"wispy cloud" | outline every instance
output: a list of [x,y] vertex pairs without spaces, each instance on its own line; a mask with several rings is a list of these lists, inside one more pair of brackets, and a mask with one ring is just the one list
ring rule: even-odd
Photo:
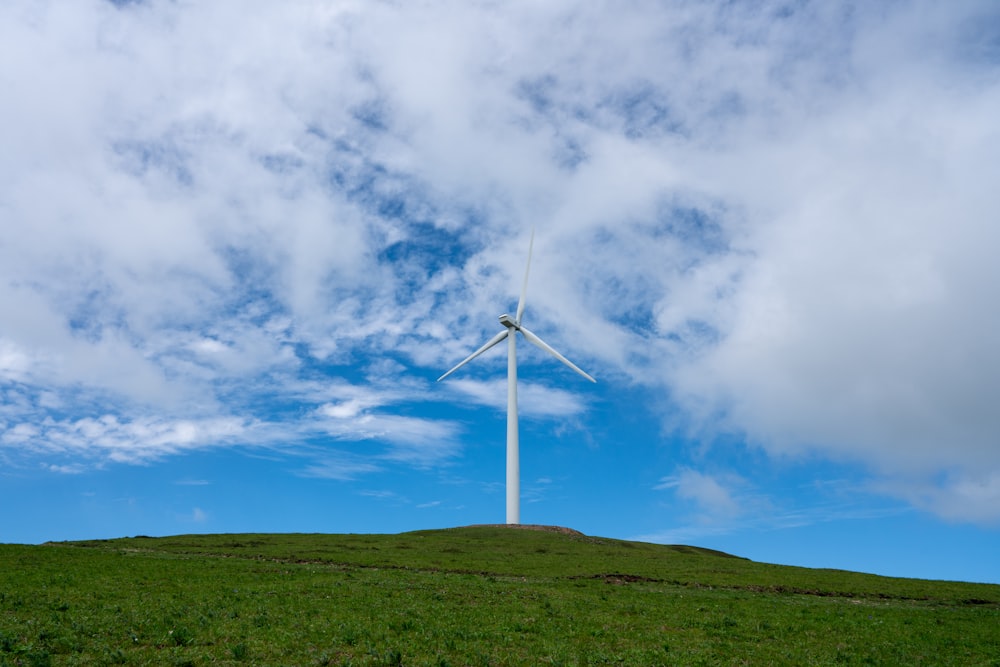
[[306,466],[300,473],[302,476],[345,481],[355,479],[362,475],[378,472],[381,468],[361,457],[345,452],[326,452],[313,463]]
[[[519,380],[518,388],[519,414],[536,418],[564,418],[578,415],[586,409],[585,398],[576,392],[525,381]],[[505,411],[507,407],[507,382],[505,374],[500,378],[488,381],[449,378],[446,382],[461,394],[465,400],[469,400],[478,405],[483,405]]]
[[679,498],[692,503],[697,507],[703,522],[707,523],[735,518],[747,510],[734,498],[736,486],[746,486],[743,480],[731,474],[722,479],[691,469],[683,469],[676,474],[662,479],[655,489],[660,490],[671,490]]
[[104,415],[100,417],[57,421],[49,419],[38,425],[17,424],[4,430],[0,437],[0,442],[16,445],[39,453],[75,455],[88,459],[106,459],[114,462],[141,463],[186,450],[212,446],[223,446],[251,442],[256,424],[235,418],[216,418],[196,420],[178,420],[149,418],[121,421],[116,415]]
[[706,472],[683,466],[656,485],[655,490],[669,492],[679,503],[674,517],[676,525],[667,529],[636,536],[635,539],[661,543],[692,543],[704,538],[764,531],[779,531],[843,521],[864,521],[897,516],[910,510],[899,503],[871,502],[873,498],[886,492],[874,483],[841,480],[815,480],[809,484],[810,489],[800,489],[793,494],[760,488],[749,480],[728,471]]
[[881,480],[872,485],[875,489],[911,502],[916,507],[930,511],[950,521],[978,523],[993,526],[1000,525],[1000,473],[990,470],[981,473],[967,472],[946,474],[943,478],[933,480],[921,479],[891,479]]
[[61,465],[55,464],[51,464],[47,466],[48,471],[64,474],[79,474],[85,471],[86,467],[78,463],[73,464]]

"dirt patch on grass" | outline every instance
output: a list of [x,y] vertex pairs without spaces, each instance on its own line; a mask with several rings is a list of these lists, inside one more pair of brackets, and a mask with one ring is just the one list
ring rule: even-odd
[[556,533],[577,536],[586,536],[582,532],[566,527],[529,524],[476,524],[465,527],[470,528],[507,528],[514,529],[531,530]]
[[640,575],[620,573],[601,573],[599,574],[572,576],[568,579],[591,579],[600,580],[608,584],[621,585],[632,583],[662,583],[663,580]]

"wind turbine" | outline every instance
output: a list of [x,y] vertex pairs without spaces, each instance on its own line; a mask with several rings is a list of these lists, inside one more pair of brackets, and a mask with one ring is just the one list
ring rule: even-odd
[[499,316],[500,323],[504,326],[503,330],[454,367],[437,379],[441,381],[469,362],[505,339],[508,339],[508,395],[506,451],[506,524],[520,524],[519,446],[517,396],[516,332],[520,332],[528,341],[550,354],[574,371],[593,383],[597,381],[526,328],[521,323],[525,307],[525,298],[533,244],[534,230],[532,230],[524,279],[515,317],[511,318],[509,314]]

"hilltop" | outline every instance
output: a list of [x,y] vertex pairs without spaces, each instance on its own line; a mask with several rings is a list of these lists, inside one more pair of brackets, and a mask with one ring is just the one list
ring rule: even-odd
[[1000,586],[890,578],[846,572],[768,565],[711,550],[608,539],[554,527],[472,526],[389,535],[237,534],[142,537],[57,543],[38,546],[0,545],[0,664],[243,664],[348,665],[711,664],[744,661],[756,664],[987,664],[1000,658]]

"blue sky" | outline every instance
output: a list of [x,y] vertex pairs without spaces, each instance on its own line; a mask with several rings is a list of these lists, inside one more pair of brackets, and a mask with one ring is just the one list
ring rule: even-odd
[[532,228],[536,237],[524,323],[598,380],[593,386],[532,346],[520,345],[522,522],[564,525],[595,535],[717,548],[757,560],[903,576],[1000,582],[1000,307],[1000,188],[1000,11],[994,2],[448,2],[56,2],[12,0],[0,6],[0,226],[0,542],[235,531],[390,532],[504,521],[505,353],[502,345],[439,384],[435,379],[500,329],[496,317],[515,308]]

